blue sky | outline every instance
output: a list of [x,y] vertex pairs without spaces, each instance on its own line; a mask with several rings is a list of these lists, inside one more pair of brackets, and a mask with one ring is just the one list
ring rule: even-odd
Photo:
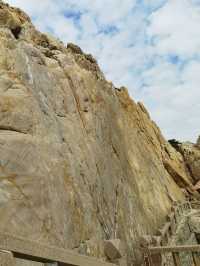
[[7,0],[6,2],[23,9],[32,17],[34,23],[39,30],[50,33],[59,38],[65,43],[73,42],[79,45],[85,52],[92,53],[97,59],[108,80],[112,81],[117,86],[126,86],[129,90],[130,95],[136,100],[143,101],[151,115],[152,119],[156,121],[166,138],[176,138],[180,140],[186,140],[195,141],[200,133],[200,32],[200,0],[78,0]]

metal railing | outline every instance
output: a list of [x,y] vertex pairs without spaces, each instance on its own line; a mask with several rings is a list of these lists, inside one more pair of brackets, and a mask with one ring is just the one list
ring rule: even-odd
[[150,247],[146,250],[145,257],[145,266],[179,266],[183,265],[192,266],[200,266],[200,245],[186,245],[184,246],[168,246]]
[[144,266],[180,266],[182,265],[187,266],[200,266],[200,245],[186,245],[180,246],[178,245],[168,246],[170,241],[177,229],[180,222],[183,218],[185,214],[189,213],[193,209],[200,209],[200,202],[196,202],[192,202],[176,203],[172,208],[172,212],[167,216],[167,220],[163,227],[157,231],[156,235],[150,236],[146,236],[142,238],[141,247],[143,251],[144,257]]

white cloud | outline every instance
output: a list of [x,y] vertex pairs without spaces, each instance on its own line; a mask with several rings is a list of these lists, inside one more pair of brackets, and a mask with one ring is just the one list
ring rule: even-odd
[[143,96],[148,107],[150,107],[152,114],[162,129],[166,137],[171,138],[175,138],[183,140],[195,140],[199,134],[200,116],[199,117],[200,103],[199,101],[200,97],[199,83],[200,85],[200,77],[198,73],[200,73],[200,62],[196,61],[192,61],[184,66],[181,72],[178,66],[171,63],[167,63],[163,60],[160,60],[156,65],[149,70],[143,73],[147,86],[143,90]]
[[163,130],[165,135],[169,138],[187,139],[195,141],[200,131],[200,115],[199,117],[200,106],[199,102],[200,96],[199,83],[200,85],[200,75],[199,77],[200,65],[199,57],[200,49],[200,35],[199,31],[200,17],[200,2],[187,0],[168,0],[162,7],[149,16],[150,24],[147,29],[148,36],[153,40],[152,51],[154,57],[159,59],[154,59],[154,65],[148,70],[143,72],[142,76],[147,85],[143,90],[143,99],[150,108],[153,116]]
[[41,31],[50,32],[66,42],[74,42],[81,46],[85,51],[93,54],[98,60],[108,79],[113,81],[118,86],[124,85],[128,87],[131,95],[135,98],[143,101],[147,106],[153,118],[161,128],[167,138],[177,138],[183,140],[195,140],[200,132],[200,117],[199,113],[200,107],[199,103],[200,93],[199,87],[200,81],[200,33],[199,29],[200,21],[200,0],[122,0],[36,0],[6,0],[11,4],[22,8],[32,17],[35,24]]
[[200,21],[200,7],[194,4],[189,0],[169,0],[163,7],[151,15],[150,20],[151,24],[148,30],[149,34],[157,38],[156,45],[156,51],[160,54],[164,55],[168,53],[176,54],[182,57],[191,57],[196,55],[200,50],[200,33],[199,29]]

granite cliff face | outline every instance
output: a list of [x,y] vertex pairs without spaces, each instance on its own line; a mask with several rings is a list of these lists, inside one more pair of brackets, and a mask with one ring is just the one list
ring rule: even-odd
[[193,180],[193,183],[196,184],[194,188],[195,189],[200,189],[200,136],[195,144],[190,142],[181,143],[176,141],[172,141],[172,144],[175,148],[183,157],[187,168]]
[[182,143],[180,147],[180,151],[183,156],[190,173],[194,180],[194,182],[200,181],[200,147],[198,143],[196,144],[191,143],[189,142],[185,142],[187,143]]
[[163,137],[159,129],[151,119],[142,103],[135,103],[129,96],[126,88],[115,88],[112,83],[106,81],[94,58],[90,55],[84,54],[80,48],[72,44],[65,47],[61,42],[39,32],[35,29],[27,15],[20,10],[8,6],[0,2],[0,218],[0,230],[49,244],[76,250],[81,253],[104,258],[103,241],[107,239],[120,238],[124,242],[128,262],[140,265],[139,239],[141,235],[153,233],[164,220],[174,200],[183,200],[187,191],[191,192],[194,181],[181,153],[176,151]]

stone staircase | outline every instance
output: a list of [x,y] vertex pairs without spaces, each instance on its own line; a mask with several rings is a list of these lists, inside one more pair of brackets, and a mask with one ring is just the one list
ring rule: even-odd
[[156,235],[150,236],[146,236],[142,237],[141,242],[141,247],[143,254],[144,258],[143,265],[146,266],[200,266],[200,246],[194,230],[192,230],[191,225],[190,218],[198,213],[200,219],[200,201],[187,201],[182,203],[175,203],[170,214],[167,217],[166,223],[156,233]]

